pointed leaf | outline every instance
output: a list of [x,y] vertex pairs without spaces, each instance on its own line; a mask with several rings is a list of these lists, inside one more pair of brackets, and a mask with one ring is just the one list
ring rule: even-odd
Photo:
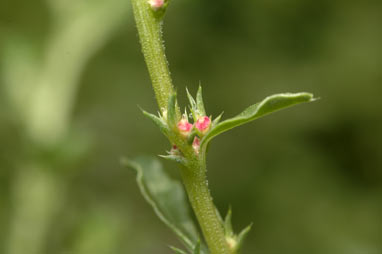
[[220,121],[222,116],[224,113],[223,111],[221,114],[220,114],[213,120],[212,125],[213,126],[217,125]]
[[197,243],[198,244],[196,244],[194,249],[193,254],[201,254],[200,241],[199,239]]
[[177,120],[176,105],[176,95],[174,92],[169,98],[167,112],[167,119],[168,125],[170,128],[174,128],[176,126],[177,122],[178,118]]
[[228,236],[232,236],[234,235],[232,227],[232,222],[231,220],[232,216],[232,212],[231,207],[230,207],[225,218],[224,225],[225,231],[225,235]]
[[[145,199],[152,207],[157,215],[168,227],[174,231],[176,235],[180,238],[188,250],[193,251],[195,245],[200,238],[195,225],[189,214],[189,208],[186,201],[186,195],[181,183],[168,177],[158,159],[146,156],[144,157],[139,157],[134,160],[128,160],[126,159],[122,161],[123,164],[136,170],[137,174],[136,179],[141,192]],[[204,245],[202,249],[206,249]]]
[[237,250],[239,250],[243,244],[244,241],[246,237],[250,231],[252,226],[252,222],[250,225],[243,229],[237,237],[237,244],[235,248]]
[[224,222],[222,217],[220,213],[216,207],[215,206],[215,211],[219,221],[223,226],[224,224]]
[[185,107],[185,110],[183,116],[187,121],[189,121],[188,116],[187,107]]
[[312,94],[308,93],[284,93],[270,96],[266,98],[262,101],[247,108],[243,112],[236,116],[230,119],[221,122],[215,126],[213,126],[209,132],[205,135],[201,142],[201,146],[205,146],[212,138],[228,130],[233,128],[244,124],[254,120],[268,114],[291,106],[297,104],[305,102],[310,102],[314,100]]
[[198,112],[197,113],[201,116],[205,116],[206,114],[206,112],[204,106],[202,94],[202,88],[200,84],[197,92],[196,101],[196,103]]
[[186,252],[180,249],[173,246],[169,246],[175,253],[176,254],[188,254]]
[[179,163],[183,165],[187,165],[187,161],[183,156],[170,154],[168,155],[158,155],[162,158],[172,161]]
[[155,123],[159,128],[162,133],[166,136],[168,136],[168,131],[169,131],[167,126],[165,122],[162,118],[158,117],[155,115],[147,112],[142,109],[141,109],[144,115]]
[[196,109],[196,103],[193,97],[189,91],[187,87],[186,89],[187,97],[188,97],[191,108]]
[[190,110],[193,117],[194,123],[197,119],[197,105],[194,99],[187,88],[186,89],[187,95],[190,105]]

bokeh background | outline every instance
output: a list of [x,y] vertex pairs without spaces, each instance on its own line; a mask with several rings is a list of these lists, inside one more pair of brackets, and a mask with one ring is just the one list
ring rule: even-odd
[[[246,0],[238,1],[222,0],[208,1],[173,0],[165,20],[164,35],[171,72],[183,106],[186,102],[185,86],[195,93],[200,81],[203,86],[207,111],[214,116],[224,111],[226,117],[234,115],[246,107],[273,93],[306,91],[314,93],[321,100],[283,111],[236,129],[217,138],[211,145],[208,162],[208,176],[215,203],[223,214],[232,205],[235,230],[240,229],[253,221],[253,228],[244,248],[243,254],[382,254],[381,129],[381,2],[376,0],[355,1],[331,0]],[[168,244],[180,246],[178,240],[157,218],[141,196],[134,180],[134,173],[118,164],[121,157],[145,154],[158,155],[170,147],[152,123],[143,117],[137,105],[156,113],[157,108],[140,48],[129,0],[2,0],[0,6],[0,254],[153,254],[169,253]],[[175,164],[163,162],[174,179],[179,177]]]

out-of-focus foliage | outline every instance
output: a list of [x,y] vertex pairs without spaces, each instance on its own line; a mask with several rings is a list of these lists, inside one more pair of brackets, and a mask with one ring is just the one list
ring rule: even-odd
[[[202,81],[206,109],[215,117],[224,109],[226,118],[270,94],[281,92],[309,91],[320,97],[321,101],[284,111],[239,128],[216,139],[209,149],[208,176],[215,202],[224,215],[230,203],[234,210],[233,224],[236,231],[252,220],[253,226],[242,253],[381,254],[381,244],[381,175],[381,66],[380,1],[341,1],[285,0],[207,1],[173,0],[166,17],[164,33],[169,61],[175,85],[183,92],[186,85],[193,94]],[[49,0],[43,1],[7,0],[0,2],[0,254],[111,253],[171,253],[167,245],[181,246],[170,231],[159,221],[140,195],[132,173],[119,165],[121,155],[160,154],[169,149],[165,139],[141,113],[137,104],[152,112],[157,110],[133,23],[129,0]],[[178,177],[174,163],[164,162],[173,177]],[[180,92],[181,102],[185,105],[186,95]]]

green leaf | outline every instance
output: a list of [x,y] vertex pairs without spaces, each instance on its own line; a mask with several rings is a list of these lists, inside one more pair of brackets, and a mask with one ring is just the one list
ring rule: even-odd
[[223,111],[221,114],[220,114],[213,120],[212,125],[213,126],[217,125],[220,121],[222,116],[224,113]]
[[[205,253],[201,251],[201,248],[200,241],[198,241],[195,246],[192,252],[193,253],[188,253],[191,254],[200,254]],[[175,253],[176,254],[187,254],[186,252],[180,249],[173,246],[170,246],[170,247]]]
[[194,122],[197,121],[197,105],[194,99],[187,88],[186,89],[187,95],[190,105],[190,110],[192,114]]
[[200,116],[205,116],[206,114],[206,112],[204,106],[202,94],[202,88],[200,84],[199,86],[196,97],[196,104],[198,112]]
[[195,100],[187,89],[186,90],[190,105],[190,110],[192,114],[194,122],[196,122],[200,116],[205,116],[206,114],[203,101],[202,92],[202,88],[199,84],[199,87],[196,96],[196,102]]
[[172,161],[177,162],[175,163],[179,163],[185,166],[186,164],[187,166],[187,161],[183,156],[179,155],[176,155],[171,154],[167,155],[159,155],[159,157]]
[[225,218],[224,223],[225,235],[228,236],[232,236],[234,235],[232,227],[232,219],[231,221],[232,216],[232,212],[231,207],[230,207]]
[[169,246],[175,253],[176,254],[188,254],[186,252],[180,249],[173,246]]
[[[139,157],[134,160],[128,160],[126,159],[122,161],[123,164],[136,170],[137,174],[136,179],[141,192],[145,199],[152,207],[157,215],[168,227],[174,231],[177,236],[181,239],[185,246],[190,252],[194,251],[195,247],[198,243],[199,235],[195,225],[189,214],[189,208],[186,201],[186,195],[181,183],[168,177],[158,159],[157,158],[144,156],[146,157]],[[202,250],[207,249],[203,245]],[[205,251],[200,254],[207,254]]]
[[198,240],[198,241],[194,248],[193,254],[201,254],[201,247],[200,240]]
[[187,107],[185,107],[185,109],[184,113],[182,117],[183,117],[188,121],[189,121],[188,116]]
[[237,237],[237,241],[236,250],[240,250],[241,246],[242,246],[244,241],[246,237],[250,231],[252,227],[252,222],[251,224],[242,230]]
[[141,109],[144,115],[155,123],[159,128],[162,133],[167,137],[168,137],[168,135],[169,131],[166,123],[162,118],[158,117],[155,115],[147,112],[142,109]]
[[176,105],[176,95],[174,92],[169,98],[167,112],[167,119],[168,125],[170,128],[174,128],[176,126],[177,122],[178,118],[177,120]]
[[211,128],[211,130],[205,135],[201,141],[201,146],[205,146],[210,140],[216,136],[233,128],[244,124],[276,111],[295,105],[300,103],[309,102],[313,101],[313,95],[309,93],[284,93],[270,96],[266,98],[262,101],[249,107],[242,112],[238,115],[234,117],[221,122]]
[[250,231],[252,224],[251,224],[245,228],[237,235],[233,232],[232,223],[232,211],[231,206],[228,210],[227,214],[223,223],[224,227],[226,240],[233,252],[234,253],[238,253],[246,237]]

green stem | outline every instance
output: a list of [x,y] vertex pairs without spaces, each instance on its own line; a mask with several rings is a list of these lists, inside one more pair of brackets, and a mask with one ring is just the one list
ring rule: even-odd
[[175,92],[174,91],[163,44],[162,37],[162,15],[156,15],[155,11],[152,10],[147,0],[132,0],[134,14],[142,49],[155,93],[158,104],[162,113],[167,107],[169,96]]
[[190,168],[182,167],[181,174],[182,172],[182,177],[188,196],[203,233],[205,239],[208,245],[211,254],[231,254],[231,252],[226,241],[224,232],[220,218],[219,218],[210,193],[206,176],[205,165],[198,168]]
[[[161,28],[163,15],[166,9],[154,11],[150,6],[147,0],[132,0],[135,19],[137,26],[143,52],[159,107],[162,112],[167,108],[169,98],[174,92],[174,90],[163,46]],[[206,178],[206,174],[205,159],[200,160],[196,158],[194,152],[187,152],[191,147],[182,144],[180,137],[173,137],[176,145],[180,145],[187,158],[194,162],[190,168],[182,167],[182,178],[192,206],[200,225],[211,254],[231,254],[225,238],[223,226],[217,214],[208,186]],[[178,106],[175,110],[179,111]]]

